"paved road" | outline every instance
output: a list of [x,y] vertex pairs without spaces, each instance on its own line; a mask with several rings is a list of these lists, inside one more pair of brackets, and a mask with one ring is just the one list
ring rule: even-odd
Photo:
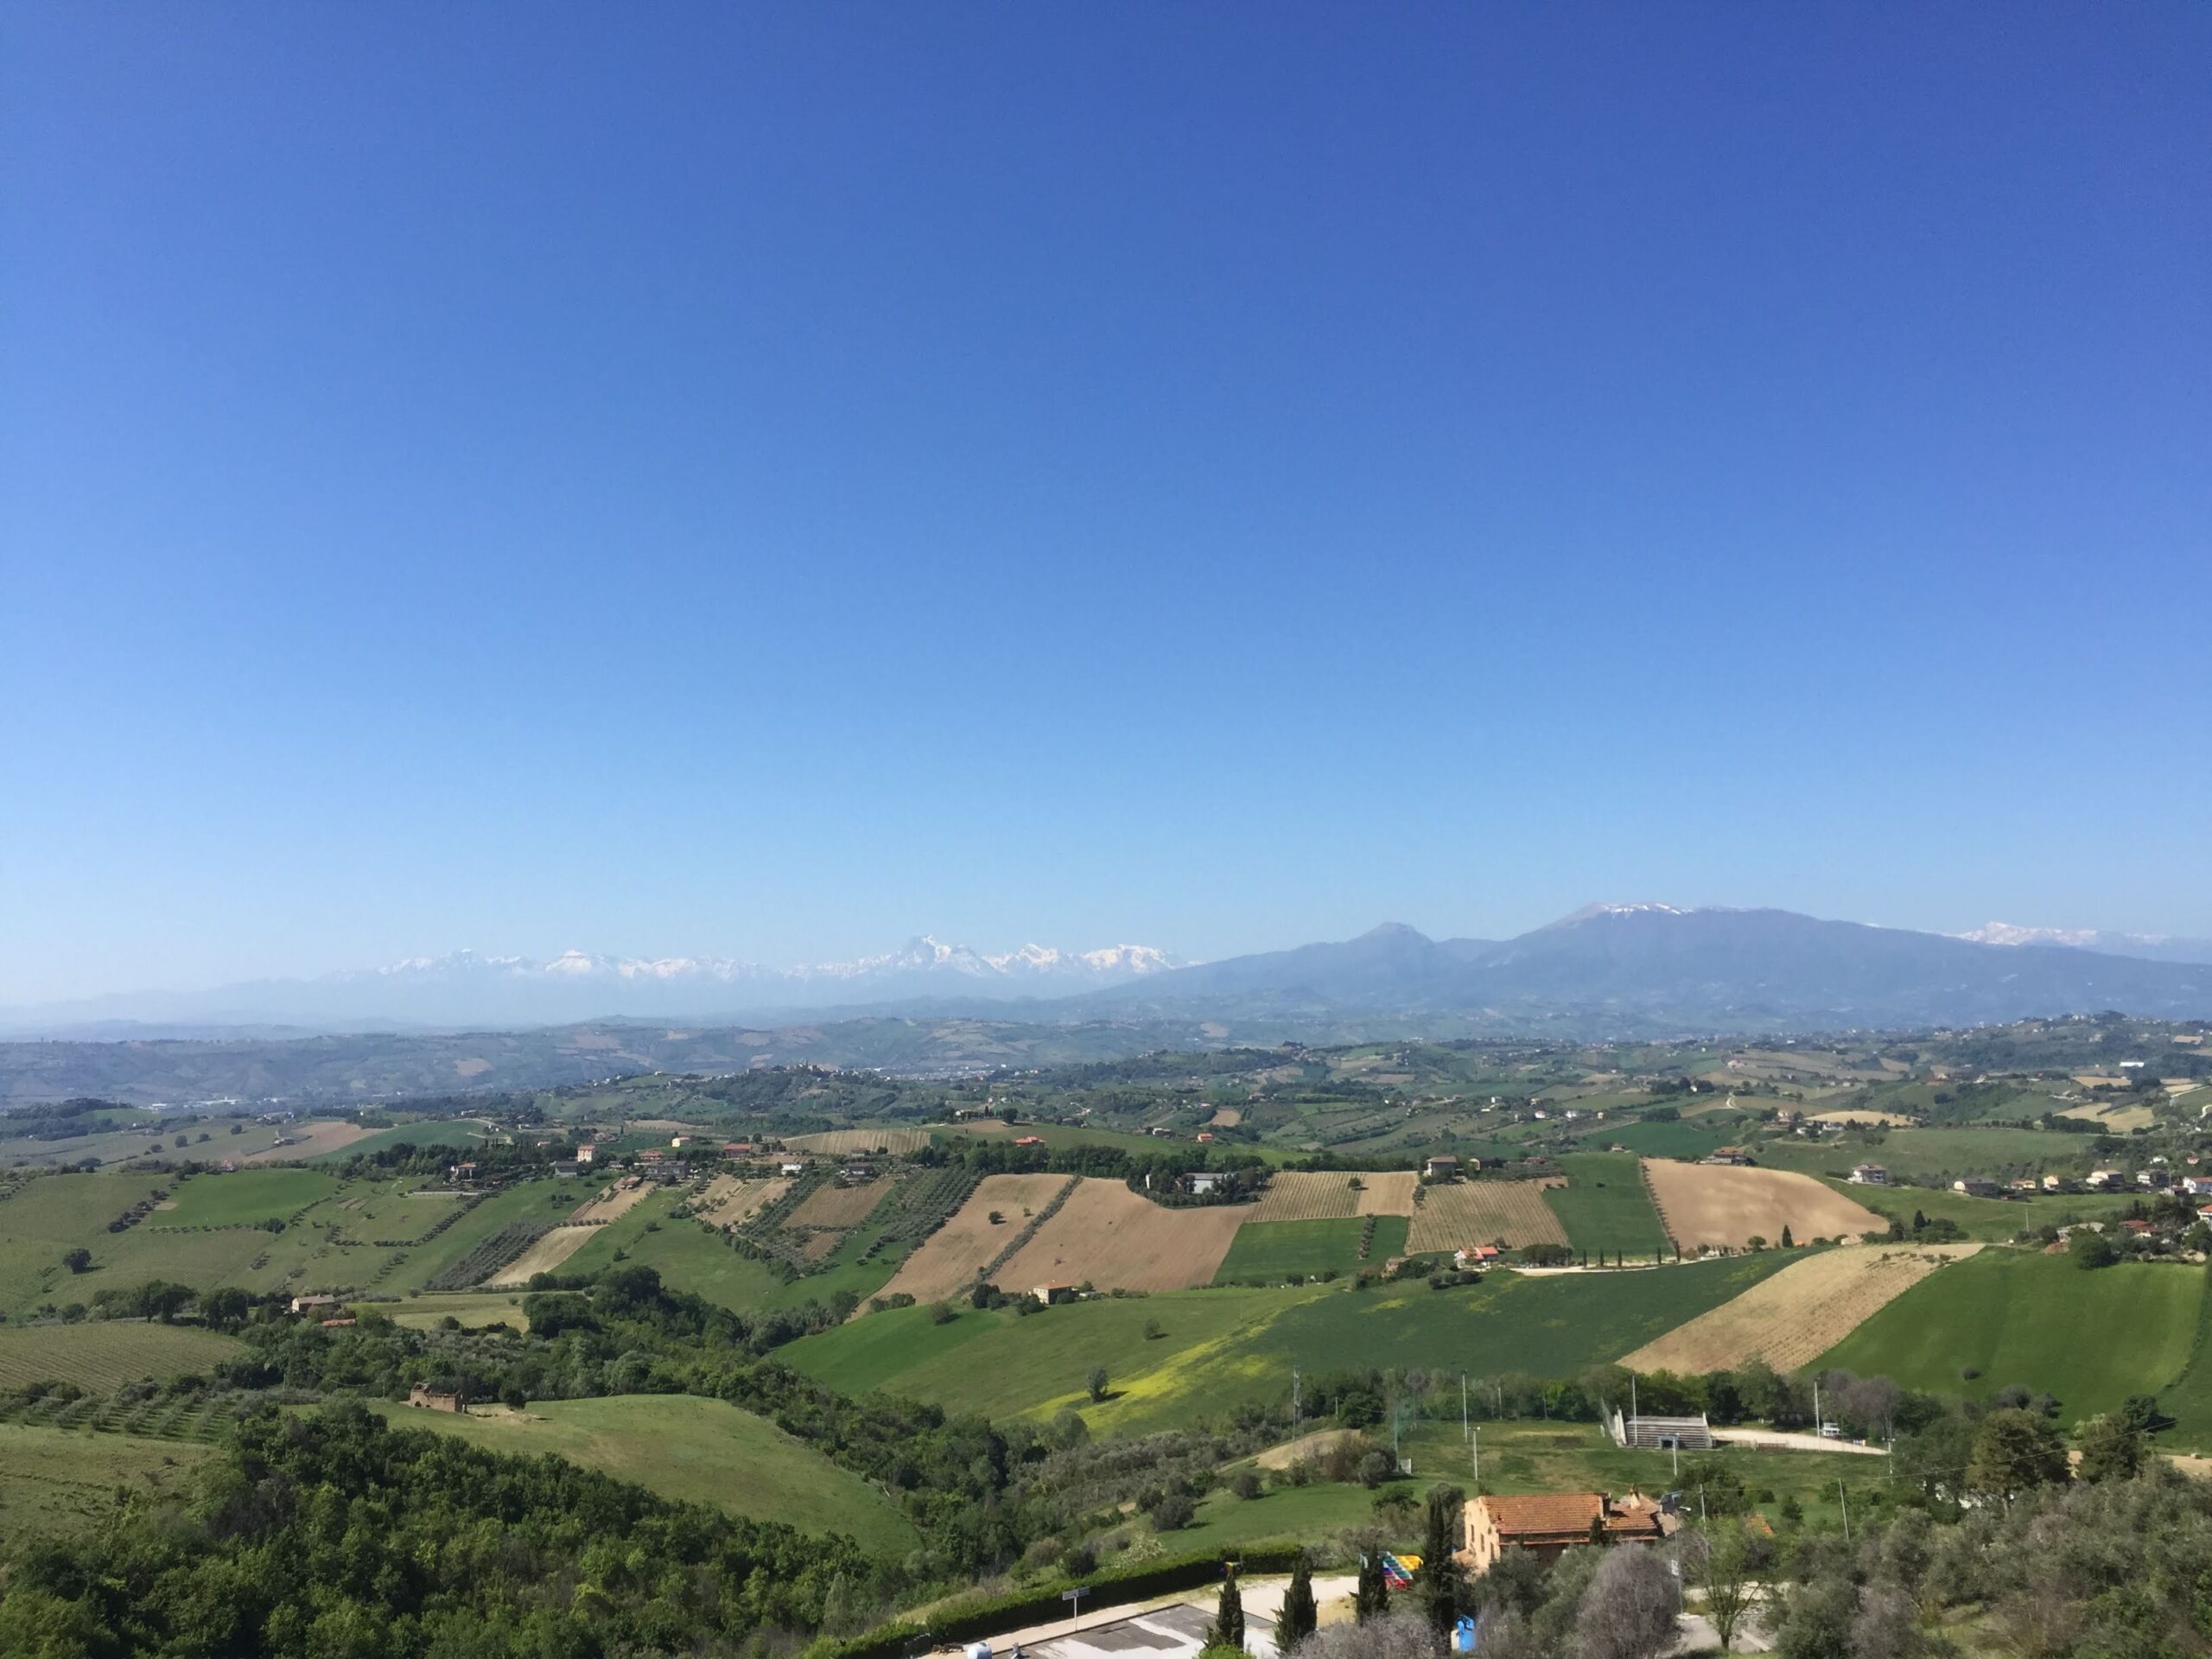
[[1887,1455],[1886,1446],[1858,1443],[1847,1440],[1826,1438],[1810,1433],[1731,1429],[1714,1433],[1717,1444],[1760,1449],[1839,1452],[1875,1456]]
[[[1186,1605],[1202,1609],[1210,1622],[1219,1592],[1209,1586],[1142,1603],[1125,1605],[1084,1613],[1077,1620],[1061,1619],[989,1638],[995,1654],[1007,1654],[1017,1642],[1035,1659],[1069,1659],[1067,1649],[1075,1646],[1055,1640],[1125,1621],[1135,1614]],[[1288,1586],[1288,1575],[1245,1578],[1242,1584],[1242,1600],[1247,1618],[1247,1649],[1259,1659],[1274,1659],[1275,1651],[1270,1634]],[[1316,1576],[1312,1585],[1317,1603],[1325,1608],[1333,1600],[1350,1599],[1357,1586],[1355,1575]]]

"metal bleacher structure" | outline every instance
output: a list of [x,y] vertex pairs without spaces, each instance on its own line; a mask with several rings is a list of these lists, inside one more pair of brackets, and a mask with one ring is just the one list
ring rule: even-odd
[[1707,1417],[1702,1413],[1694,1417],[1645,1415],[1639,1413],[1625,1417],[1617,1407],[1611,1412],[1608,1427],[1611,1438],[1619,1446],[1662,1450],[1701,1451],[1713,1449],[1715,1444]]

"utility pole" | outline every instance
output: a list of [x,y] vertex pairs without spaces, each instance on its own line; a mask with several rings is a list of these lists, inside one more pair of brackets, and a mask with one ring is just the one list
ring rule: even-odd
[[1478,1490],[1480,1484],[1479,1467],[1479,1427],[1473,1428],[1471,1438],[1472,1478]]
[[1636,1375],[1631,1372],[1631,1405],[1630,1440],[1632,1445],[1638,1437],[1637,1427],[1640,1424],[1640,1411],[1637,1403],[1637,1398]]
[[1841,1507],[1844,1540],[1847,1548],[1850,1542],[1850,1529],[1847,1493],[1843,1479],[1840,1477],[1838,1481],[1840,1503]]
[[1819,1383],[1816,1376],[1813,1384],[1816,1437],[1820,1434],[1822,1426],[1820,1397]]
[[1462,1378],[1462,1400],[1463,1440],[1469,1438],[1469,1426],[1466,1375],[1463,1372]]
[[1300,1386],[1300,1374],[1298,1369],[1293,1368],[1293,1429],[1294,1435],[1301,1416]]

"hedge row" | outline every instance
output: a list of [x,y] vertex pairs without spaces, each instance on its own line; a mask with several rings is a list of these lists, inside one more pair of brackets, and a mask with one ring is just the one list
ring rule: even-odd
[[[1061,1586],[1056,1581],[1048,1587],[1027,1587],[946,1610],[925,1627],[905,1620],[842,1642],[824,1641],[807,1649],[807,1659],[902,1659],[924,1636],[938,1643],[965,1642],[1065,1616]],[[1094,1611],[1219,1582],[1224,1574],[1226,1559],[1218,1549],[1199,1554],[1152,1561],[1095,1573],[1085,1584],[1084,1610]],[[1240,1573],[1288,1573],[1303,1554],[1302,1547],[1288,1543],[1256,1545],[1236,1558]]]

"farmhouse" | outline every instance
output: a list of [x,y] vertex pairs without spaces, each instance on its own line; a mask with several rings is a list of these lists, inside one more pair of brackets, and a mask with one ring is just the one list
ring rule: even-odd
[[1222,1186],[1227,1179],[1226,1174],[1217,1172],[1196,1172],[1185,1176],[1180,1183],[1185,1191],[1194,1195],[1203,1195],[1211,1193]]
[[662,1149],[655,1147],[642,1149],[639,1154],[641,1163],[652,1166],[658,1166],[664,1160],[665,1154]]
[[289,1305],[289,1312],[298,1314],[321,1308],[336,1306],[340,1300],[335,1294],[317,1294],[294,1297]]
[[1453,1179],[1459,1174],[1459,1160],[1452,1155],[1440,1155],[1428,1158],[1424,1164],[1424,1174],[1431,1179]]
[[1471,1266],[1478,1267],[1493,1264],[1500,1258],[1501,1253],[1495,1245],[1479,1244],[1457,1249],[1454,1253],[1454,1264],[1463,1269]]
[[1870,1162],[1858,1165],[1851,1171],[1848,1179],[1853,1184],[1885,1186],[1889,1185],[1889,1174],[1885,1167],[1878,1164]]
[[779,1173],[785,1176],[797,1176],[804,1174],[806,1166],[801,1161],[784,1161],[779,1166]]
[[2001,1190],[1995,1181],[1983,1177],[1965,1177],[1953,1182],[1953,1190],[1961,1194],[1980,1198],[1993,1198],[1999,1196]]
[[1742,1166],[1752,1165],[1755,1160],[1747,1150],[1739,1147],[1728,1146],[1717,1148],[1702,1161],[1707,1164]]
[[1567,1549],[1591,1542],[1594,1537],[1606,1546],[1631,1543],[1656,1544],[1666,1535],[1660,1505],[1635,1493],[1616,1501],[1595,1491],[1580,1493],[1478,1497],[1466,1503],[1463,1516],[1465,1543],[1455,1557],[1471,1574],[1482,1574],[1510,1548],[1533,1550],[1548,1567]]
[[2124,1185],[2126,1179],[2125,1173],[2116,1169],[2101,1169],[2092,1172],[2086,1179],[2085,1185],[2094,1190],[2101,1190]]
[[596,1144],[587,1142],[578,1147],[576,1159],[581,1165],[593,1165],[596,1160],[599,1149]]
[[728,1141],[724,1144],[722,1153],[725,1159],[734,1160],[752,1157],[754,1148],[750,1141]]
[[1062,1283],[1035,1286],[1033,1293],[1038,1301],[1047,1306],[1076,1299],[1077,1293],[1076,1286]]
[[424,1384],[417,1383],[410,1390],[407,1403],[411,1407],[446,1412],[462,1413],[466,1412],[467,1400],[465,1393],[436,1391]]
[[571,1179],[580,1175],[582,1166],[578,1161],[556,1160],[551,1166],[556,1178]]

